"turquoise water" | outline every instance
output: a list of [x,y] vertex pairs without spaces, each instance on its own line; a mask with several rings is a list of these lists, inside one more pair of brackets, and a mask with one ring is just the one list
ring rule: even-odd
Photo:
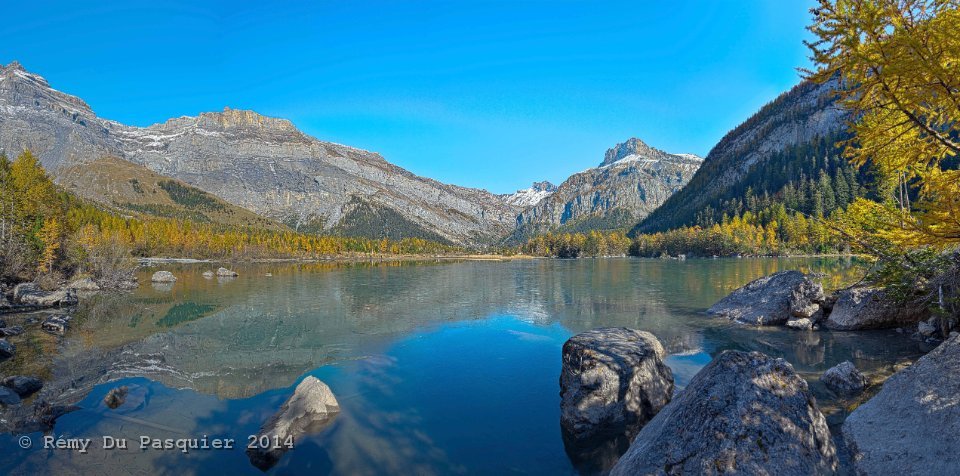
[[[202,279],[206,265],[166,266],[143,272],[141,288],[131,294],[86,299],[69,333],[60,340],[32,329],[17,344],[20,357],[0,365],[1,372],[43,376],[47,400],[78,405],[79,409],[60,418],[50,436],[93,439],[87,453],[42,448],[43,432],[27,433],[34,445],[26,451],[18,447],[20,435],[1,435],[0,470],[18,475],[59,471],[91,474],[160,472],[258,474],[243,452],[247,438],[282,405],[300,379],[312,374],[330,385],[341,405],[342,412],[324,432],[304,438],[270,471],[277,474],[562,474],[591,473],[612,463],[617,454],[569,455],[561,438],[559,419],[560,346],[574,333],[600,326],[625,326],[651,331],[664,342],[679,389],[716,354],[725,349],[758,350],[787,359],[807,379],[832,424],[841,422],[850,403],[837,400],[816,381],[820,372],[848,358],[869,374],[884,374],[926,350],[895,331],[806,333],[780,329],[748,329],[705,316],[703,311],[727,293],[753,279],[782,269],[827,272],[829,286],[859,272],[849,261],[830,259],[733,259],[672,261],[628,259],[588,259],[367,265],[251,265],[238,268],[238,279]],[[139,450],[140,435],[156,438],[234,438],[235,450]],[[156,269],[172,269],[180,280],[170,288],[149,285],[149,273]],[[112,410],[101,401],[108,391],[122,384],[130,389],[124,405]],[[127,449],[102,450],[103,435],[128,439]]]

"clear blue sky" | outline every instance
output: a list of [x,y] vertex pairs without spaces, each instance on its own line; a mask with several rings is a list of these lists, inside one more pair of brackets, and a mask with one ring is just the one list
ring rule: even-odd
[[338,2],[102,2],[7,2],[0,25],[0,64],[17,58],[27,69],[47,77],[53,87],[83,97],[100,116],[139,126],[229,106],[287,118],[317,138],[381,152],[388,160],[421,175],[456,184],[508,193],[543,178],[558,183],[570,174],[599,164],[606,149],[634,135],[665,151],[705,154],[724,134],[770,100],[799,81],[796,67],[808,64],[803,44],[810,0],[702,1],[459,1],[359,2]]

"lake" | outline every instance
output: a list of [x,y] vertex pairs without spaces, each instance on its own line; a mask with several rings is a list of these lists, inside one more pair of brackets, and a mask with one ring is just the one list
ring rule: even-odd
[[[611,259],[486,261],[361,264],[262,264],[238,266],[239,278],[204,279],[200,273],[218,265],[165,265],[143,270],[140,289],[128,294],[95,296],[83,301],[66,336],[59,338],[31,329],[17,341],[18,357],[0,365],[0,373],[34,375],[44,378],[46,398],[80,407],[60,418],[50,436],[94,439],[87,453],[42,448],[43,433],[28,433],[33,445],[25,450],[18,448],[20,435],[1,434],[0,471],[9,474],[66,473],[113,474],[161,472],[259,474],[243,452],[247,438],[285,402],[299,381],[310,374],[329,384],[341,404],[341,414],[323,432],[303,439],[270,471],[277,474],[587,474],[610,464],[611,455],[578,455],[565,449],[559,425],[559,380],[562,344],[573,334],[596,327],[624,326],[653,332],[666,347],[679,391],[714,356],[725,349],[757,350],[788,360],[809,383],[832,426],[841,423],[852,403],[834,398],[816,379],[823,370],[848,359],[869,375],[888,374],[929,349],[895,331],[847,332],[800,332],[782,328],[752,329],[706,316],[704,310],[734,289],[760,276],[787,269],[826,273],[826,287],[857,279],[862,269],[846,258],[677,260]],[[234,438],[238,446],[232,450],[139,450],[140,435],[158,438]],[[130,390],[124,404],[112,410],[102,402],[106,393],[123,384]],[[148,276],[158,269],[172,270],[180,279],[172,286],[151,285]],[[100,448],[103,434],[131,441],[128,450]],[[12,325],[27,320],[30,315],[5,316]]]

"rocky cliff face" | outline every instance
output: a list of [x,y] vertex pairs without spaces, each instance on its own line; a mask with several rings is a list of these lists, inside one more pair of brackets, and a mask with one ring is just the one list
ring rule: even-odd
[[597,167],[572,175],[553,192],[519,215],[517,221],[521,233],[529,234],[565,225],[575,230],[578,223],[589,224],[583,228],[606,228],[611,229],[629,226],[648,214],[688,182],[700,166],[702,159],[692,154],[671,154],[649,146],[638,139],[632,138],[607,151],[601,164]]
[[[297,228],[329,232],[348,224],[351,231],[372,236],[422,236],[463,244],[478,244],[492,241],[511,232],[521,207],[486,191],[448,185],[413,174],[384,160],[376,153],[318,140],[302,133],[288,120],[266,117],[251,111],[232,110],[178,118],[144,128],[133,127],[99,118],[81,99],[56,91],[40,76],[27,72],[16,62],[0,68],[0,148],[12,156],[29,147],[56,179],[71,166],[111,156],[142,165],[156,173],[182,180],[226,201]],[[360,230],[345,221],[357,216],[390,216],[390,226],[373,226]]]

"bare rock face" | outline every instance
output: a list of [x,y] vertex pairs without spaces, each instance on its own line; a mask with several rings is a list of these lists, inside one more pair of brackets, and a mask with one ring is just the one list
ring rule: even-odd
[[158,271],[153,274],[151,278],[151,282],[156,283],[173,283],[177,281],[177,279],[173,273],[166,271]]
[[858,287],[839,292],[838,298],[824,324],[827,328],[835,330],[860,330],[890,328],[917,323],[929,316],[929,311],[922,308],[914,308],[896,303],[881,289],[869,287]]
[[895,374],[886,381],[879,393],[851,413],[842,426],[844,439],[851,453],[854,466],[858,474],[888,474],[905,475],[960,474],[960,454],[956,451],[960,444],[960,433],[956,430],[960,422],[960,334],[950,338],[911,366]]
[[561,426],[573,440],[584,443],[623,434],[631,437],[671,400],[674,386],[672,372],[663,362],[666,353],[659,341],[651,333],[625,328],[603,328],[585,332],[572,337],[564,344],[562,352],[563,360],[561,378]]
[[826,422],[804,380],[796,374],[788,362],[757,352],[725,351],[698,373],[687,387],[643,428],[610,474],[617,476],[644,474],[751,474],[796,475],[827,474],[834,472],[838,466],[836,451]]
[[825,298],[821,284],[812,281],[809,277],[797,271],[783,271],[753,281],[735,291],[712,306],[707,313],[723,317],[740,323],[760,326],[785,324],[791,318],[810,319],[811,325],[815,318],[823,314],[820,305]]
[[845,361],[825,371],[819,379],[832,391],[840,395],[851,396],[859,394],[865,389],[867,382],[866,377],[849,361]]
[[287,400],[276,414],[262,426],[257,436],[258,440],[269,441],[269,446],[247,449],[247,454],[252,464],[261,470],[265,471],[274,466],[286,451],[291,448],[296,440],[305,435],[318,432],[331,423],[340,410],[338,402],[330,389],[326,384],[312,376],[307,376],[296,388],[293,395]]

